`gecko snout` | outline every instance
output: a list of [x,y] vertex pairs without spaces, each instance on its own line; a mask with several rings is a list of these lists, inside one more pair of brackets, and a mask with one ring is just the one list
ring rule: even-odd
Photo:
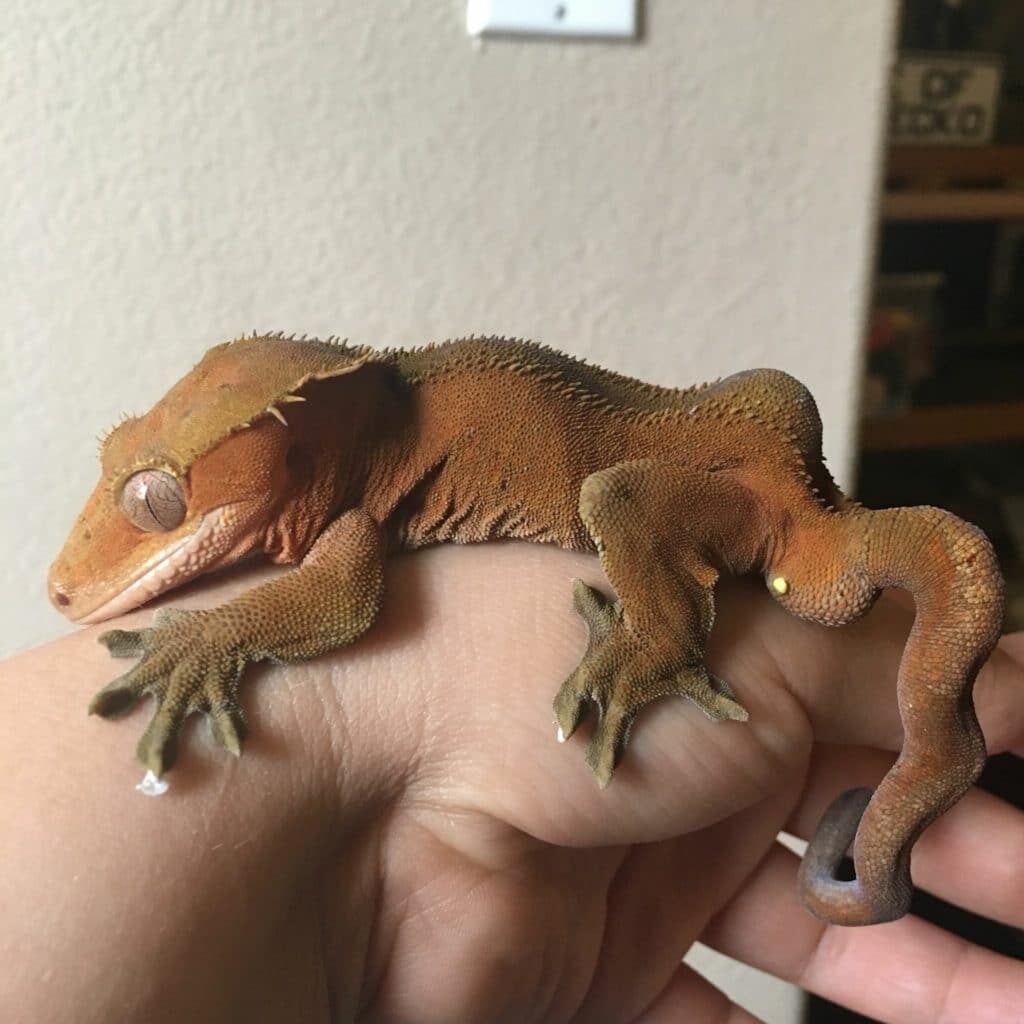
[[71,600],[59,583],[55,581],[51,580],[48,586],[48,590],[50,601],[57,609],[62,610],[68,606]]
[[62,559],[57,559],[50,567],[47,580],[47,591],[50,602],[63,615],[72,619],[76,610],[74,607],[76,592],[74,580],[70,578]]

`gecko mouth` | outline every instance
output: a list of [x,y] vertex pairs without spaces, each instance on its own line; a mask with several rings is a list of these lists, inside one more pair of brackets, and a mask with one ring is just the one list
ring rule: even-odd
[[233,540],[232,531],[225,528],[234,521],[230,506],[222,506],[203,515],[193,532],[151,558],[122,590],[90,611],[73,618],[80,624],[92,624],[129,612],[162,593],[199,575],[211,567],[214,562],[231,548]]

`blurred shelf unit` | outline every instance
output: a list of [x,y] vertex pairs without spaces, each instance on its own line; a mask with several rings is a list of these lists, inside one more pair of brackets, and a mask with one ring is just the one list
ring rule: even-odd
[[887,192],[882,203],[882,216],[886,221],[989,220],[1009,220],[1024,219],[1024,192],[1011,192],[1003,190],[925,191]]
[[878,274],[872,314],[861,443],[864,453],[892,453],[933,448],[1024,441],[1024,145],[890,145],[886,159]]
[[861,449],[867,452],[891,451],[1011,441],[1024,441],[1024,402],[1002,402],[969,403],[932,407],[913,408],[897,414],[865,417],[861,425]]
[[1024,219],[1024,145],[990,145],[974,147],[937,146],[892,146],[889,150],[886,171],[886,189],[882,203],[881,215],[884,221],[908,221],[1003,220]]

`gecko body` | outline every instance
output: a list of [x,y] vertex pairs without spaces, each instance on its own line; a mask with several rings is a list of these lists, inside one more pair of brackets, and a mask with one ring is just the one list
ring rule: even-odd
[[[882,587],[903,586],[915,595],[918,611],[896,683],[906,738],[899,759],[876,790],[845,793],[826,814],[805,857],[800,892],[811,911],[838,924],[876,923],[905,914],[910,896],[909,852],[922,830],[970,787],[984,763],[985,747],[970,698],[975,674],[999,637],[1003,586],[991,547],[979,530],[933,507],[869,511],[842,494],[821,462],[821,421],[808,390],[776,369],[745,371],[709,385],[677,390],[642,383],[523,341],[472,338],[402,352],[256,334],[215,348],[146,415],[123,422],[102,442],[101,479],[50,572],[51,600],[80,623],[102,621],[257,550],[298,568],[215,608],[195,612],[161,611],[149,629],[109,631],[100,638],[116,656],[140,656],[134,668],[96,694],[90,710],[112,716],[152,693],[158,706],[138,746],[138,757],[157,780],[170,767],[181,722],[194,710],[207,714],[216,740],[238,755],[245,726],[237,689],[245,665],[263,659],[304,660],[353,642],[371,626],[381,606],[385,557],[391,549],[514,538],[597,552],[615,596],[611,598],[577,580],[572,597],[591,634],[585,656],[554,697],[559,734],[569,738],[593,706],[599,717],[585,756],[602,786],[611,779],[638,711],[656,698],[685,695],[713,719],[745,720],[746,711],[704,665],[704,644],[714,618],[713,587],[721,574],[761,573],[772,597],[797,616],[837,626],[863,615]],[[852,840],[857,878],[840,882],[835,871]]]

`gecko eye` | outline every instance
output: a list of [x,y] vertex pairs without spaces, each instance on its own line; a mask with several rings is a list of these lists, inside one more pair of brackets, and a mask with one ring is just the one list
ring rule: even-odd
[[131,522],[142,530],[150,532],[172,531],[184,521],[186,510],[186,505],[180,482],[172,475],[164,471],[149,469],[132,474],[122,490],[120,502],[122,510]]

